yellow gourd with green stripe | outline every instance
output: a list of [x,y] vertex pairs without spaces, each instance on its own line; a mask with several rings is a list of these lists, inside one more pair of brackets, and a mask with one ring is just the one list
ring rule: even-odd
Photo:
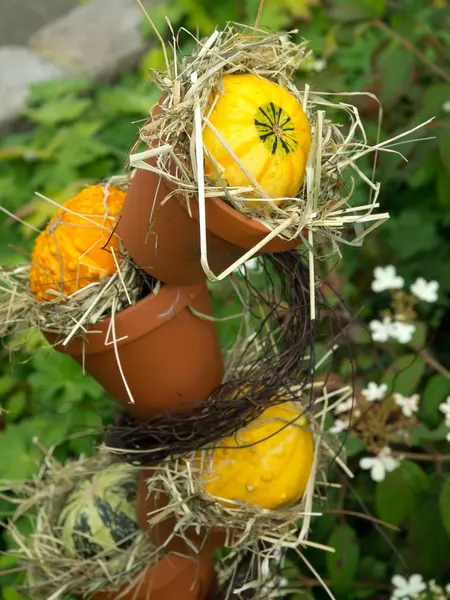
[[62,541],[66,550],[81,557],[88,558],[96,555],[100,552],[117,548],[123,549],[130,546],[139,532],[136,514],[137,471],[126,465],[120,464],[114,464],[101,471],[96,472],[77,484],[75,488],[69,495],[58,519],[58,524]]
[[[217,90],[213,92],[204,115],[270,198],[295,197],[301,188],[305,174],[306,165],[311,146],[311,134],[308,119],[300,103],[288,90],[269,80],[250,74],[223,75],[222,80],[223,92]],[[249,178],[218,138],[206,122],[203,134],[203,141],[207,151],[214,160],[205,155],[205,173],[209,182],[214,185],[220,185],[215,168],[226,185],[235,187],[252,185]],[[259,208],[267,206],[267,202],[250,199],[246,201],[249,207]],[[283,204],[283,200],[274,200],[277,205]],[[248,197],[256,197],[252,192]]]
[[308,481],[314,458],[314,444],[313,437],[303,417],[296,419],[299,415],[299,411],[293,403],[289,402],[267,408],[260,416],[234,436],[222,440],[210,455],[206,454],[203,461],[202,481],[205,491],[226,507],[234,508],[244,503],[268,509],[274,509],[284,506],[294,504],[302,497]]

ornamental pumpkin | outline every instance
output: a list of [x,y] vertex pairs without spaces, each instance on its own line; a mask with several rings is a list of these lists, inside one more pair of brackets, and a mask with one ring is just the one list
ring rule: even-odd
[[[304,179],[307,161],[311,146],[311,134],[308,119],[300,103],[288,90],[269,80],[250,74],[223,75],[222,80],[223,92],[213,92],[205,112],[205,116],[270,198],[295,197],[299,191]],[[252,185],[251,181],[206,122],[203,133],[203,142],[213,161],[205,154],[205,175],[212,185],[221,185],[215,170],[228,186],[245,186]],[[257,208],[267,206],[267,202],[259,200],[247,200],[247,206]],[[284,200],[274,200],[275,204],[281,205]],[[217,94],[216,105],[212,104]],[[249,197],[256,197],[253,192]]]
[[220,503],[229,508],[237,507],[241,502],[267,509],[274,509],[295,503],[303,496],[310,474],[314,457],[314,444],[312,435],[303,417],[292,423],[300,413],[293,403],[288,402],[267,408],[260,416],[234,436],[222,440],[218,448],[205,455],[201,473],[202,484],[206,492],[217,499]]
[[119,240],[114,231],[126,193],[117,188],[95,185],[87,188],[63,204],[44,230],[35,241],[30,268],[30,285],[32,293],[40,300],[51,300],[58,296],[57,292],[67,296],[95,281],[113,274],[117,268],[111,249],[119,252]]
[[83,558],[90,558],[105,550],[110,550],[116,548],[125,549],[131,545],[139,532],[136,513],[137,473],[135,469],[123,464],[114,464],[101,471],[96,472],[80,482],[69,495],[58,519],[60,534],[65,550]]

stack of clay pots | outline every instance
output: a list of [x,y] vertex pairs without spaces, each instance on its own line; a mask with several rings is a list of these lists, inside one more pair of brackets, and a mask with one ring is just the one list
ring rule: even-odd
[[[198,315],[212,316],[212,309],[206,283],[206,277],[200,262],[200,232],[195,202],[191,202],[189,214],[184,196],[173,194],[166,202],[162,202],[171,191],[167,183],[148,170],[137,170],[128,191],[119,222],[119,232],[125,249],[140,268],[162,284],[157,293],[150,293],[133,306],[89,328],[86,343],[76,338],[59,350],[69,354],[82,364],[127,411],[139,420],[148,420],[166,412],[187,413],[195,406],[205,401],[221,383],[224,369],[215,323]],[[188,547],[184,540],[173,536],[176,518],[170,518],[149,529],[146,517],[147,513],[163,506],[167,499],[161,494],[154,498],[147,496],[146,480],[148,472],[142,471],[138,487],[138,521],[154,543],[165,546],[167,554],[157,565],[149,569],[145,585],[125,596],[135,599],[169,600],[175,598],[186,600],[205,600],[212,595],[215,583],[211,551],[224,543],[222,532],[214,532],[207,537],[192,531],[192,544]],[[218,273],[228,267],[268,234],[263,225],[244,216],[218,198],[208,199],[206,212],[208,252],[210,267]],[[266,252],[281,252],[293,247],[296,243],[276,238],[262,249]],[[112,600],[116,595],[100,594],[95,600]],[[50,334],[45,334],[51,342],[58,341]]]

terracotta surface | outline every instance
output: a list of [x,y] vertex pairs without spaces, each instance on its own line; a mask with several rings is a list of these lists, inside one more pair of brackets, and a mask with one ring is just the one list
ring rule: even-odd
[[139,578],[139,583],[131,587],[126,586],[113,593],[101,592],[94,595],[91,600],[114,600],[119,598],[123,600],[205,600],[212,596],[215,586],[215,572],[211,553],[204,552],[194,560],[174,555],[169,555],[160,560],[156,565],[148,569],[144,578]]
[[[119,223],[119,230],[124,246],[139,266],[157,279],[166,283],[186,285],[203,281],[206,276],[200,263],[200,244],[198,202],[190,201],[191,217],[188,211],[185,197],[181,194],[175,194],[163,203],[164,198],[173,190],[166,180],[149,171],[137,169],[125,200]],[[257,221],[248,218],[218,198],[207,198],[206,211],[208,262],[213,272],[218,275],[268,234],[269,230]],[[300,240],[287,241],[277,237],[262,248],[262,252],[281,252],[297,247]]]
[[137,498],[137,518],[140,528],[147,533],[150,539],[155,545],[160,546],[171,538],[165,547],[165,551],[194,555],[199,551],[210,551],[223,546],[227,543],[226,533],[219,529],[209,532],[203,530],[199,532],[192,528],[187,531],[191,544],[187,544],[183,538],[179,536],[173,535],[177,522],[177,518],[173,514],[170,516],[149,528],[147,518],[147,514],[165,507],[168,502],[167,498],[163,492],[148,497],[148,490],[146,481],[151,475],[150,469],[141,472],[138,479]]
[[[223,360],[214,322],[194,316],[188,305],[202,313],[212,315],[212,310],[206,284],[184,287],[163,285],[157,295],[149,295],[135,305],[117,314],[114,320],[117,350],[124,375],[135,402],[131,403],[118,367],[114,344],[110,343],[111,335],[106,339],[110,318],[93,326],[84,345],[84,363],[86,371],[96,378],[123,407],[139,419],[148,419],[164,412],[185,412],[206,399],[221,382],[223,371]],[[83,341],[75,338],[67,347],[57,346],[57,350],[72,356],[81,364],[83,360]],[[53,345],[56,341],[56,336],[46,333],[46,337]]]

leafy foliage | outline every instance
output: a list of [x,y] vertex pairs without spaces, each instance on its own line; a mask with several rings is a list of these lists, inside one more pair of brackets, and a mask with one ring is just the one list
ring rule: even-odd
[[[343,259],[333,279],[327,278],[360,316],[347,328],[353,349],[355,385],[361,390],[369,381],[387,384],[389,392],[382,404],[392,411],[380,431],[401,464],[378,483],[358,467],[361,457],[375,455],[381,442],[356,429],[341,435],[355,479],[327,499],[323,516],[313,522],[313,539],[336,548],[335,555],[311,549],[307,559],[330,584],[337,599],[372,598],[389,588],[392,575],[416,573],[449,584],[450,520],[449,430],[440,407],[450,395],[450,279],[447,272],[450,261],[450,8],[445,0],[328,0],[267,0],[260,23],[276,28],[298,28],[297,38],[309,38],[314,53],[308,69],[298,74],[316,90],[338,93],[345,102],[344,91],[376,93],[385,109],[380,135],[383,140],[434,116],[435,120],[407,143],[394,147],[408,159],[392,153],[379,157],[376,178],[383,182],[380,203],[392,218],[366,241],[362,248],[343,248]],[[121,172],[137,130],[136,122],[144,117],[159,95],[148,79],[148,69],[163,66],[163,56],[157,45],[144,57],[136,70],[126,74],[111,87],[81,77],[35,86],[21,127],[0,141],[0,205],[39,229],[57,209],[33,194],[37,191],[61,203],[83,186]],[[0,434],[0,478],[24,479],[35,473],[42,455],[41,449],[66,438],[55,454],[60,459],[92,452],[102,436],[102,427],[113,420],[116,407],[96,382],[82,374],[81,368],[69,358],[47,350],[38,332],[27,339],[30,353],[19,357],[11,365],[8,350],[0,351],[0,400],[5,428]],[[409,343],[374,344],[367,323],[387,309],[384,296],[370,291],[373,268],[384,264],[396,264],[408,287],[419,276],[440,283],[438,303],[416,307],[416,332]],[[165,14],[175,27],[182,25],[206,35],[226,21],[254,22],[260,0],[210,2],[206,0],[165,0],[152,11],[153,22],[164,37],[171,35]],[[0,264],[17,264],[30,249],[34,232],[1,214]],[[403,437],[389,433],[400,412],[393,402],[392,393],[420,395],[419,410],[411,419],[402,421]],[[372,141],[377,140],[379,104],[369,95],[351,96],[358,105]],[[217,318],[239,315],[240,306],[227,286],[211,287]],[[293,556],[286,574],[293,584],[311,584],[311,573]],[[218,323],[222,346],[228,349],[239,327],[239,317]],[[17,574],[2,575],[2,598],[21,599],[15,589]],[[335,371],[347,381],[352,375],[352,364],[344,351],[335,361]],[[292,595],[292,599],[325,597],[319,586],[311,585],[311,593]],[[157,39],[150,24],[143,19],[142,32],[152,43]],[[393,531],[367,520],[369,514],[397,527]],[[368,406],[360,419],[376,418],[376,402]],[[14,568],[14,560],[0,556],[0,571]],[[13,506],[6,500],[0,500],[0,514],[6,516]],[[180,34],[187,52],[192,42],[187,34]],[[337,265],[331,259],[324,262],[324,272]],[[7,539],[0,537],[0,551],[7,547]],[[367,160],[360,166],[368,170],[374,165]],[[327,61],[323,71],[316,59]],[[363,203],[362,190],[354,192]],[[326,513],[331,506],[339,515]]]

